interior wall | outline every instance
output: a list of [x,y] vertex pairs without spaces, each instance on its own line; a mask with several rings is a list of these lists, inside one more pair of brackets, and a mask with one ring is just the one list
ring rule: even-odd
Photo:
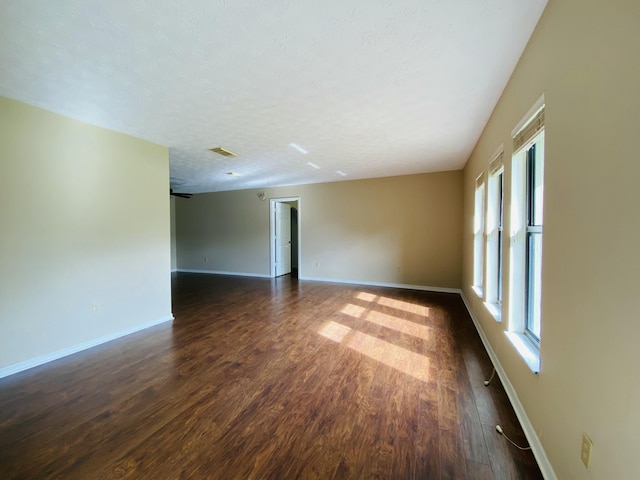
[[[301,278],[309,278],[405,284],[440,287],[459,288],[461,281],[462,171],[437,173],[255,190],[246,190],[200,194],[188,200],[177,199],[176,204],[178,258],[178,269],[216,271],[269,276],[269,198],[300,197],[298,214],[301,237],[299,266]],[[263,190],[268,198],[262,202],[257,196]]]
[[[635,302],[640,268],[638,242],[640,227],[635,209],[640,203],[637,131],[640,126],[640,63],[637,50],[640,43],[640,3],[633,1],[551,0],[464,171],[464,247],[463,288],[482,327],[516,391],[559,479],[637,479],[637,427],[640,423],[638,400],[640,396],[640,349],[636,348],[640,330]],[[546,101],[544,222],[541,357],[540,375],[533,375],[504,335],[510,321],[496,322],[473,291],[473,203],[474,179],[484,170],[499,145],[504,143],[507,210],[510,201],[512,144],[511,131],[543,92]],[[594,442],[590,472],[580,462],[581,437],[584,431]],[[506,214],[504,231],[509,232],[510,222]],[[509,261],[505,248],[505,268],[508,273]]]
[[18,102],[0,97],[0,268],[0,369],[5,369],[122,332],[171,318],[168,170],[168,148],[80,122]]

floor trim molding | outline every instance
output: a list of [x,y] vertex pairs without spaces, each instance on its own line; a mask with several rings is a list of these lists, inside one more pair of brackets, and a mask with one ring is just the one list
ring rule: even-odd
[[471,318],[485,348],[494,366],[526,436],[536,460],[545,480],[557,480],[557,477],[536,432],[523,407],[516,392],[490,343],[483,330],[464,292],[460,290],[460,295]]
[[117,332],[94,339],[43,355],[32,358],[0,369],[0,379],[53,361],[99,345],[166,322],[172,321],[174,318],[172,314]]
[[254,273],[246,272],[237,272],[221,271],[211,270],[189,269],[184,269],[180,268],[175,271],[182,273],[191,273],[204,274],[219,275],[240,276],[247,277],[268,278],[272,278],[267,274]]
[[418,285],[394,283],[351,280],[347,280],[316,277],[308,277],[300,277],[299,280],[323,282],[328,283],[334,283],[354,285],[372,286],[404,289],[426,291],[441,293],[455,293],[460,294],[461,290],[456,288],[440,287]]

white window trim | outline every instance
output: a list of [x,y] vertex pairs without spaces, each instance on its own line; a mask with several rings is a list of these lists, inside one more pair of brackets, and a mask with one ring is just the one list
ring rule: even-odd
[[516,137],[517,134],[524,129],[524,128],[535,116],[541,109],[545,107],[545,97],[543,93],[536,101],[529,110],[516,125],[514,129],[512,130],[511,135],[512,138]]
[[[544,154],[545,150],[544,145],[544,127],[540,132],[533,137],[526,148],[528,151],[532,144],[536,144],[536,155],[535,153],[536,163],[540,162],[542,172],[542,176],[544,179]],[[529,232],[533,232],[540,235],[541,245],[542,247],[544,224],[543,219],[540,224],[535,224],[535,226],[526,226],[527,241],[529,237]],[[539,347],[541,331],[537,336],[525,326],[525,335],[531,339],[532,343]],[[540,264],[540,276],[542,273],[542,264]],[[542,181],[542,188],[544,192],[544,181]],[[541,323],[541,310],[539,313]],[[538,309],[540,309],[542,305],[538,305]],[[542,213],[544,209],[542,202]],[[541,257],[539,261],[543,261]]]
[[[502,204],[504,209],[504,167],[503,152],[499,151],[493,158],[489,164],[489,176],[487,184],[486,221],[486,231],[485,270],[485,306],[497,322],[502,321],[502,305],[498,290],[500,286],[498,280],[499,269],[502,270],[503,285],[504,283],[504,258],[503,251],[499,251],[500,224],[499,220],[500,208],[500,186],[502,190]],[[504,250],[505,239],[504,230],[504,211],[503,212],[502,241]],[[502,174],[502,185],[498,182]]]
[[511,218],[509,241],[509,272],[508,329],[505,333],[510,342],[534,374],[540,371],[540,347],[525,334],[525,319],[526,297],[525,293],[526,283],[526,150],[544,135],[544,129],[514,155],[511,179],[512,183],[511,206],[510,212]]
[[[544,126],[514,152],[512,161],[510,209],[510,226],[508,240],[509,271],[508,276],[508,329],[505,333],[511,343],[533,373],[537,374],[540,370],[540,345],[532,340],[525,332],[526,284],[526,234],[527,230],[526,207],[527,200],[526,195],[526,159],[527,151],[535,142],[541,145],[541,155],[544,163],[544,140],[545,130]],[[513,138],[527,126],[530,121],[545,107],[544,100],[543,94],[511,133]]]
[[540,371],[540,366],[541,360],[539,347],[532,342],[526,334],[510,331],[506,331],[505,334],[510,342],[534,374],[538,374]]

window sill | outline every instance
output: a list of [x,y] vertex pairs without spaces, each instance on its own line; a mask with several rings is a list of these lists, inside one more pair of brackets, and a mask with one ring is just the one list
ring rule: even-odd
[[485,307],[494,318],[497,322],[501,322],[501,307],[499,304],[486,302],[484,303]]
[[481,288],[477,286],[471,286],[472,289],[479,298],[483,298],[483,292],[482,288]]
[[539,348],[535,345],[523,334],[514,332],[504,332],[514,347],[534,374],[538,374],[540,369],[540,355]]

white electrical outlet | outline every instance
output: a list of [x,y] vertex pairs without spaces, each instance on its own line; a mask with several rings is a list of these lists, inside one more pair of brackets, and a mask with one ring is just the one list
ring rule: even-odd
[[320,263],[319,261],[316,261],[315,264],[316,267],[319,267]]
[[92,306],[92,311],[94,315],[99,313],[100,309],[100,305],[96,303],[93,303]]
[[586,433],[583,433],[582,439],[581,454],[581,459],[586,468],[590,470],[591,457],[593,442]]

